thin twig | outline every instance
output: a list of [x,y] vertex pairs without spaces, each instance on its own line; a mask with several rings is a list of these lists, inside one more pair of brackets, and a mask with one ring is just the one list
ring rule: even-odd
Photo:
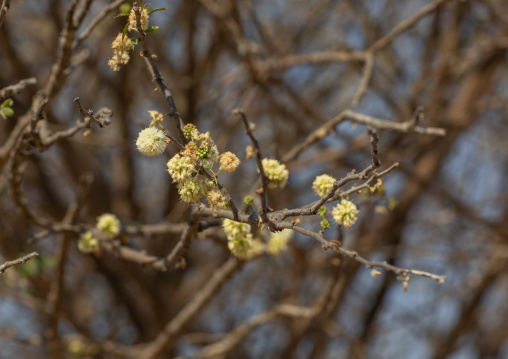
[[22,213],[24,216],[35,224],[44,228],[50,227],[52,221],[38,214],[36,211],[23,195],[21,191],[22,175],[26,167],[26,166],[22,159],[22,151],[25,146],[25,142],[22,137],[19,137],[16,145],[11,153],[11,165],[9,175],[9,179],[11,192],[11,196],[17,207]]
[[410,133],[412,132],[425,135],[440,136],[446,135],[446,130],[441,128],[431,127],[424,127],[416,125],[413,120],[414,116],[404,122],[396,122],[389,120],[376,118],[371,116],[364,115],[350,110],[345,110],[336,115],[321,126],[308,135],[302,143],[294,147],[282,157],[284,162],[288,162],[296,159],[301,153],[333,131],[334,128],[341,123],[347,120],[356,123],[364,124],[375,128],[379,130],[391,130],[406,133]]
[[159,265],[158,261],[166,267],[166,268],[178,262],[187,251],[189,247],[191,240],[198,230],[199,224],[199,214],[197,210],[193,209],[193,212],[190,216],[188,225],[182,233],[179,241],[172,250],[166,257],[162,258],[152,265]]
[[175,121],[178,133],[180,137],[180,141],[185,144],[186,140],[183,131],[183,121],[177,109],[173,96],[166,85],[164,80],[147,45],[146,40],[146,34],[141,25],[141,11],[136,2],[135,1],[133,8],[136,18],[137,31],[139,32],[141,42],[143,49],[142,55],[152,76],[152,80],[156,82],[160,90],[165,97],[168,104],[171,110],[170,115]]
[[80,34],[73,44],[73,49],[76,49],[93,31],[99,24],[102,21],[114,10],[120,6],[126,0],[117,0],[112,3],[103,7],[101,11],[95,18],[91,20],[89,24]]
[[374,56],[370,53],[366,53],[365,60],[361,79],[355,94],[352,101],[352,107],[356,107],[362,98],[365,94],[367,90],[368,84],[371,77],[374,63]]
[[29,254],[11,261],[8,261],[1,265],[0,266],[0,274],[5,272],[4,271],[7,269],[14,266],[23,264],[27,261],[39,255],[37,252],[33,252]]
[[260,216],[264,224],[266,222],[273,232],[273,226],[270,222],[267,216],[268,210],[267,198],[268,192],[268,179],[266,176],[262,163],[262,156],[258,140],[256,138],[253,133],[251,125],[248,120],[243,110],[239,109],[233,110],[233,114],[240,116],[245,126],[247,135],[248,135],[255,149],[256,153],[256,160],[258,169],[261,179],[262,185],[262,189],[257,191],[260,197],[261,201],[261,209]]
[[1,102],[6,98],[10,97],[12,94],[21,92],[24,89],[29,85],[33,85],[37,84],[37,80],[34,76],[30,78],[24,79],[13,85],[8,86],[0,90],[0,102]]
[[[71,234],[65,233],[59,237],[55,258],[55,271],[53,280],[50,283],[50,289],[47,296],[47,303],[46,310],[48,314],[50,323],[46,329],[46,334],[50,344],[51,353],[53,358],[62,358],[62,353],[61,340],[58,332],[59,314],[62,303],[63,292],[64,288],[65,261],[67,256],[69,246],[71,242]],[[70,224],[75,221],[80,209],[83,205],[85,201],[93,179],[92,173],[86,173],[80,177],[76,194],[76,198],[70,205],[61,223]]]
[[304,64],[314,64],[314,65],[333,62],[342,62],[365,61],[365,54],[361,52],[331,51],[324,51],[315,53],[305,54],[291,55],[277,59],[268,60],[265,64],[268,70],[281,70],[292,66]]
[[368,48],[367,52],[374,54],[386,46],[393,41],[396,37],[419,21],[423,17],[428,14],[434,11],[440,6],[450,0],[436,0],[409,18],[402,21],[398,24],[387,34],[378,40],[372,45]]
[[394,272],[395,274],[403,276],[409,274],[430,278],[435,280],[440,283],[444,283],[447,277],[446,276],[438,275],[423,271],[398,267],[390,264],[385,261],[381,262],[370,261],[362,257],[356,251],[343,248],[337,241],[328,241],[319,233],[317,233],[291,223],[282,222],[276,225],[281,229],[292,229],[307,236],[311,237],[317,240],[321,243],[324,250],[331,248],[336,252],[353,259],[363,264],[368,268],[382,268],[388,271]]

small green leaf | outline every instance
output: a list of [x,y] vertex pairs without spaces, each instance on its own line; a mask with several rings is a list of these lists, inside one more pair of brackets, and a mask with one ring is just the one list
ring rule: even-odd
[[123,41],[125,36],[127,32],[129,27],[129,23],[127,23],[124,28],[122,32],[122,41]]
[[12,107],[13,105],[13,100],[10,98],[6,99],[2,104],[1,107],[3,108],[8,107]]
[[125,14],[123,13],[121,13],[117,15],[113,18],[124,17],[131,15],[129,13]]
[[145,33],[149,33],[157,31],[159,28],[159,26],[150,26],[152,27],[148,27],[145,31]]
[[147,13],[148,17],[149,16],[153,13],[159,11],[163,11],[167,9],[165,8],[159,8],[152,10]]
[[319,209],[317,213],[319,216],[324,217],[327,212],[327,211],[326,207],[323,207],[319,208]]
[[13,117],[14,115],[14,110],[13,112],[12,108],[6,107],[0,109],[0,115],[5,121],[7,118],[8,117]]
[[128,3],[123,3],[120,7],[120,14],[122,14],[122,16],[129,15],[131,9],[131,5]]

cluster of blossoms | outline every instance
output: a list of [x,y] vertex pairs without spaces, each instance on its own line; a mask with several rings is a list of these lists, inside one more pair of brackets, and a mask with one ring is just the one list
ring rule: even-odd
[[[99,232],[104,236],[108,238],[112,238],[118,235],[121,227],[120,222],[114,214],[106,213],[97,218],[97,222],[96,227]],[[86,253],[91,253],[95,252],[99,250],[99,243],[98,239],[94,237],[93,233],[91,231],[87,231],[81,235],[78,244],[78,248],[81,252]]]
[[182,151],[182,155],[189,157],[199,165],[209,169],[219,160],[219,152],[215,144],[210,136],[209,132],[203,133],[198,132],[194,125],[188,124],[184,133],[190,141],[187,143],[184,151]]
[[129,51],[133,50],[135,43],[129,38],[121,33],[119,33],[115,39],[112,44],[112,48],[114,51],[113,57],[109,60],[108,65],[115,71],[119,71],[122,64],[125,65],[130,60]]
[[274,188],[278,186],[282,189],[287,184],[289,173],[285,165],[274,159],[268,159],[266,158],[262,160],[262,164],[265,175],[269,181],[269,187]]
[[[350,228],[356,222],[359,211],[354,203],[348,199],[342,199],[340,203],[335,206],[332,211],[332,216],[337,224]],[[327,174],[323,174],[316,177],[312,185],[314,192],[321,197],[325,196],[329,192],[331,191],[336,180],[335,178]],[[326,213],[326,208],[322,207],[318,213],[323,219],[321,226],[323,230],[330,227],[330,223],[324,216]]]
[[250,225],[245,223],[239,223],[225,218],[223,222],[223,227],[227,237],[228,243],[228,247],[236,257],[242,260],[250,260],[255,256],[266,252],[271,255],[277,256],[283,251],[287,249],[287,245],[293,234],[293,230],[285,230],[275,233],[271,233],[269,240],[266,244],[259,239],[252,236]]
[[357,219],[357,215],[359,212],[355,204],[348,199],[342,199],[340,203],[335,206],[332,211],[332,215],[334,219],[339,225],[343,225],[346,227],[351,228],[354,223],[355,223]]
[[[141,28],[145,31],[148,27],[148,22],[149,16],[147,8],[142,8],[140,11],[140,18]],[[129,25],[128,29],[130,30],[137,31],[137,27],[136,16],[134,9],[134,8],[130,10],[129,17]]]
[[247,260],[258,254],[262,245],[259,240],[255,240],[250,232],[251,229],[249,224],[236,222],[225,218],[223,222],[223,227],[227,237],[228,243],[228,247],[235,256],[240,259]]
[[[114,51],[113,57],[108,61],[108,64],[112,70],[119,71],[121,66],[126,64],[130,61],[129,51],[133,51],[136,42],[126,36],[124,31],[123,33],[119,33],[115,39],[112,44],[112,48]],[[140,20],[141,26],[143,30],[147,30],[148,26],[149,13],[146,7],[140,9]],[[128,30],[137,31],[136,16],[133,8],[128,13],[129,19],[128,26]],[[120,14],[127,16],[127,11],[125,14]]]
[[[241,161],[233,153],[227,152],[220,155],[217,147],[211,137],[209,132],[200,133],[193,124],[188,124],[183,128],[184,135],[188,141],[183,150],[173,156],[167,163],[167,169],[173,180],[177,185],[180,197],[183,202],[198,203],[203,196],[213,209],[223,209],[228,207],[231,198],[226,190],[218,186],[214,178],[201,178],[200,166],[210,171],[214,164],[220,160],[220,167],[219,172],[223,170],[229,173],[234,172]],[[167,139],[163,131],[152,126],[141,131],[136,142],[138,150],[146,156],[152,156],[160,154],[164,151],[169,141]],[[153,111],[149,111],[155,122],[159,121],[159,114]]]
[[285,229],[275,233],[271,233],[270,238],[266,246],[266,252],[274,256],[278,256],[281,252],[286,250],[288,242],[290,241],[293,235],[293,230]]
[[332,188],[335,181],[337,180],[331,176],[326,174],[322,174],[324,175],[317,176],[312,185],[313,190],[321,197],[325,196]]

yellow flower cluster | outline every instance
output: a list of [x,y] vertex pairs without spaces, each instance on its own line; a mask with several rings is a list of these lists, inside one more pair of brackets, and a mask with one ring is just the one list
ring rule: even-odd
[[280,164],[280,162],[274,159],[269,159],[265,158],[262,160],[262,164],[264,172],[269,181],[269,186],[274,188],[278,186],[282,189],[287,184],[289,173],[284,164]]
[[[140,21],[142,29],[145,30],[148,28],[148,18],[149,20],[148,12],[146,8],[142,8],[140,11]],[[136,16],[134,9],[131,9],[129,16],[129,30],[132,30],[137,31],[137,27]]]
[[203,196],[211,207],[216,210],[228,208],[230,200],[230,194],[223,188],[219,188],[216,182],[207,178],[203,179],[199,177],[199,168],[196,166],[202,166],[206,169],[210,169],[220,160],[221,165],[220,169],[230,173],[234,171],[241,161],[231,152],[227,152],[220,156],[217,147],[208,132],[204,133],[200,133],[193,124],[188,124],[183,128],[184,135],[189,141],[183,150],[168,161],[167,165],[168,171],[172,178],[177,184],[180,196],[182,201],[194,203],[198,203]]
[[315,192],[321,197],[322,197],[332,189],[333,185],[336,180],[332,176],[325,174],[318,176],[315,179],[312,186]]
[[355,223],[357,219],[357,215],[359,212],[355,204],[348,199],[342,199],[340,203],[336,205],[332,211],[332,215],[334,219],[339,225],[343,225],[346,227],[351,228],[354,223]]
[[121,33],[119,33],[115,39],[112,44],[112,48],[114,51],[113,57],[109,60],[108,65],[115,71],[119,71],[122,64],[124,65],[127,64],[130,58],[128,51],[131,51],[133,49],[134,45],[133,41],[129,38]]
[[[117,236],[120,232],[121,226],[120,222],[117,217],[113,214],[109,213],[105,213],[98,217],[96,227],[100,232],[103,236],[110,238]],[[81,252],[86,253],[94,253],[99,251],[99,240],[95,237],[91,231],[87,231],[81,235],[78,241],[78,248]]]

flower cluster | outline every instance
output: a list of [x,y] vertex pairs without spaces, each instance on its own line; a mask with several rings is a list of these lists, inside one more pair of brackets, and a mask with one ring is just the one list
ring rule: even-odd
[[135,44],[132,40],[120,32],[115,39],[112,44],[112,48],[114,51],[113,57],[109,60],[108,65],[115,71],[119,71],[122,64],[127,64],[130,58],[128,51],[133,50]]
[[97,218],[97,228],[105,235],[109,237],[114,237],[120,233],[120,222],[117,217],[113,214],[109,213],[105,213]]
[[254,240],[252,235],[250,232],[250,225],[245,223],[239,223],[228,219],[224,219],[223,223],[223,227],[225,232],[227,236],[228,243],[228,247],[234,255],[238,258],[243,260],[247,260],[251,258],[258,253],[258,246],[257,244],[259,241]]
[[234,172],[240,163],[240,161],[236,155],[231,152],[224,152],[220,157],[220,162],[221,166],[220,169],[224,169],[226,172],[230,173]]
[[166,136],[163,131],[158,129],[154,127],[148,127],[141,131],[138,136],[136,143],[137,148],[143,155],[148,156],[155,156],[161,154],[165,149],[168,143]]
[[[105,213],[98,217],[96,227],[99,232],[104,236],[108,238],[112,238],[116,236],[120,233],[121,226],[120,222],[117,217],[113,214],[109,213]],[[78,248],[81,252],[86,253],[93,253],[99,251],[99,241],[90,230],[81,235],[78,241]]]
[[216,146],[211,137],[209,132],[202,134],[195,130],[190,132],[191,139],[192,140],[188,142],[184,151],[182,151],[182,155],[186,156],[190,158],[196,163],[201,166],[208,169],[212,168],[214,163],[216,163],[219,159],[219,152]]
[[279,232],[271,233],[270,238],[266,246],[266,252],[274,256],[278,256],[281,252],[287,249],[287,244],[291,239],[293,235],[293,230],[286,229]]
[[174,182],[179,183],[183,183],[193,176],[196,171],[193,163],[191,158],[177,154],[172,157],[167,164],[168,171],[172,178]]
[[94,237],[91,231],[88,231],[83,234],[80,237],[78,241],[78,248],[81,252],[86,253],[92,253],[98,250],[99,248],[99,244],[98,240]]
[[354,223],[355,223],[357,219],[357,215],[359,212],[355,204],[348,199],[342,199],[340,203],[336,205],[332,211],[332,215],[334,219],[339,225],[343,225],[346,227],[351,228]]
[[325,196],[332,188],[334,183],[337,180],[331,176],[326,174],[322,174],[324,175],[317,176],[312,185],[313,188],[316,193],[321,197]]
[[[141,8],[140,11],[140,18],[141,28],[145,31],[148,27],[148,18],[149,20],[148,10],[145,8]],[[129,30],[132,30],[137,31],[137,28],[136,15],[133,7],[130,11],[129,16]]]
[[280,164],[280,162],[274,159],[266,159],[266,158],[262,160],[262,164],[264,172],[269,181],[269,186],[273,188],[278,186],[282,189],[287,184],[289,173],[284,164]]
[[215,179],[205,178],[200,178],[200,166],[206,169],[211,170],[214,164],[220,160],[221,165],[220,170],[224,170],[229,173],[233,172],[240,163],[239,159],[231,152],[227,152],[220,156],[217,147],[211,137],[209,132],[204,133],[200,133],[195,126],[191,124],[187,124],[183,129],[184,136],[189,140],[184,149],[175,155],[168,161],[167,165],[168,171],[178,188],[181,200],[187,202],[198,203],[203,196],[210,206],[215,210],[228,208],[230,200],[230,194],[223,188],[219,188]]
[[222,189],[214,188],[213,188],[205,194],[208,204],[214,209],[222,209],[227,207],[229,203],[230,199],[229,193],[223,188]]
[[191,179],[179,184],[178,189],[179,194],[182,201],[192,203],[199,203],[199,199],[205,194],[206,187],[205,182],[197,177]]

